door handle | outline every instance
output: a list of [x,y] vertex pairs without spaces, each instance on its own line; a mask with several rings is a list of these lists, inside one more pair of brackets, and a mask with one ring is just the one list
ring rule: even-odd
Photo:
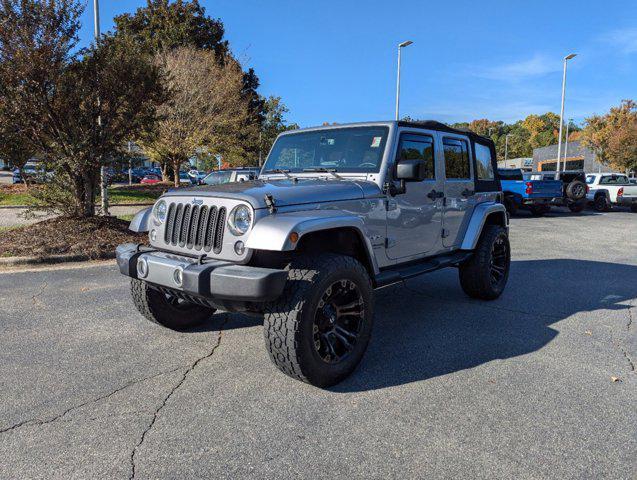
[[443,198],[444,196],[444,192],[442,191],[439,192],[434,189],[427,194],[427,197],[431,199],[432,200],[434,200],[438,198]]
[[462,196],[467,197],[471,196],[475,194],[475,192],[474,190],[466,189],[461,193]]

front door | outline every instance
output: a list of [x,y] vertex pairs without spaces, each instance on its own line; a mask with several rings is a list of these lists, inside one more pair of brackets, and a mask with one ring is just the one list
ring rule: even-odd
[[443,218],[443,229],[442,234],[444,247],[453,247],[461,244],[461,235],[464,231],[465,223],[469,221],[475,204],[475,187],[470,159],[471,154],[468,139],[462,136],[441,133],[445,166],[445,178],[444,182],[445,202]]
[[389,258],[398,259],[423,256],[433,249],[439,242],[442,225],[442,209],[443,185],[436,174],[436,167],[434,147],[435,143],[435,132],[427,133],[401,131],[394,165],[402,160],[420,160],[424,163],[425,175],[424,180],[406,183],[406,189],[405,193],[388,198],[387,215],[387,254]]

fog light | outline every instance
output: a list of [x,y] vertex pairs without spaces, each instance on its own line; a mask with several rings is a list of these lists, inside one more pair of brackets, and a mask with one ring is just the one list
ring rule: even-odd
[[239,255],[243,255],[245,251],[245,246],[243,242],[241,241],[237,241],[234,245],[234,249],[236,254]]
[[137,263],[137,269],[138,277],[143,278],[145,278],[148,274],[148,266],[147,262],[144,258],[140,258]]
[[157,233],[156,230],[152,229],[150,234],[150,238],[152,242],[155,242],[157,237]]
[[183,280],[183,270],[180,266],[174,270],[173,277],[174,281],[177,286],[182,286]]
[[289,236],[289,240],[293,243],[294,243],[298,242],[299,238],[299,234],[296,232],[291,232]]

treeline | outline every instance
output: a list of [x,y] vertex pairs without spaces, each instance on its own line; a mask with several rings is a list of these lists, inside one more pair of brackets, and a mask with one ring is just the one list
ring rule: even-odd
[[[607,114],[591,116],[585,119],[582,126],[571,121],[563,127],[563,143],[568,132],[568,141],[581,140],[582,145],[591,149],[596,153],[598,161],[619,171],[637,171],[637,103],[632,100],[623,100],[619,106],[612,107]],[[451,126],[472,130],[477,133],[491,138],[496,145],[498,158],[503,159],[505,155],[505,149],[508,149],[508,158],[531,157],[533,149],[557,144],[559,136],[559,116],[551,111],[542,115],[529,115],[524,119],[511,124],[485,119],[456,123]]]
[[[197,0],[187,1],[151,0],[133,13],[115,16],[113,29],[87,48],[79,48],[80,19],[85,3],[78,0],[0,0],[0,156],[18,167],[36,155],[55,173],[40,194],[44,203],[65,214],[84,217],[94,215],[100,168],[126,156],[128,141],[138,144],[148,157],[160,163],[163,173],[178,172],[181,165],[194,156],[209,162],[221,155],[225,164],[236,165],[255,164],[261,154],[266,154],[277,133],[295,127],[285,121],[286,108],[279,97],[264,98],[258,93],[259,79],[252,68],[245,69],[232,54],[221,20],[209,17]],[[177,186],[179,175],[173,175]]]

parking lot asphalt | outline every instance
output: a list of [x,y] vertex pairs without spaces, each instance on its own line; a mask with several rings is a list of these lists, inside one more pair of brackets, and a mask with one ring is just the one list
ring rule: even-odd
[[637,474],[637,373],[637,216],[629,212],[589,213],[579,216],[565,214],[542,218],[522,217],[511,220],[513,262],[509,283],[501,299],[480,303],[463,295],[454,269],[443,270],[377,292],[374,336],[364,360],[351,378],[327,391],[289,379],[271,365],[264,347],[260,319],[222,312],[197,331],[174,333],[147,322],[135,311],[129,297],[128,283],[112,262],[72,269],[60,268],[0,274],[0,478],[343,478],[635,478]]

